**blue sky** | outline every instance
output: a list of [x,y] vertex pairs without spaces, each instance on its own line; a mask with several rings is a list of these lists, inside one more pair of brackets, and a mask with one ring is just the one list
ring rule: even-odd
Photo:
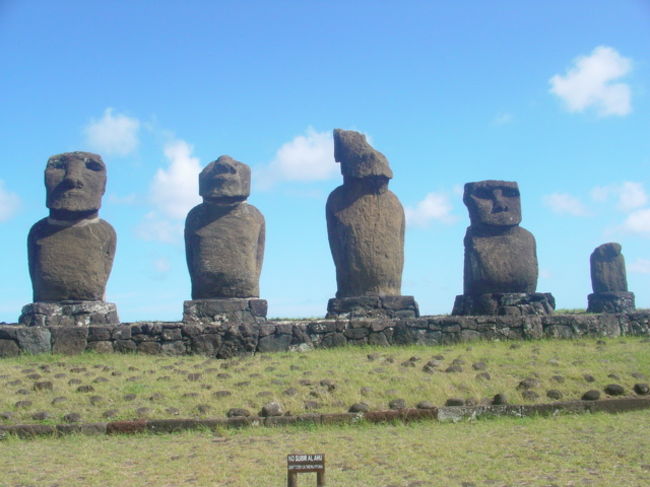
[[269,301],[269,317],[322,316],[336,289],[334,268],[328,246],[324,209],[327,196],[342,180],[332,157],[332,128],[361,130],[389,160],[395,175],[390,185],[408,212],[402,294],[414,295],[424,314],[450,313],[455,295],[462,292],[463,238],[469,218],[460,198],[464,182],[491,179],[517,180],[522,194],[523,226],[536,236],[540,269],[538,292],[552,292],[560,308],[584,308],[590,291],[589,256],[596,246],[609,241],[620,241],[627,262],[629,287],[636,295],[638,308],[650,306],[650,1],[419,1],[389,2],[365,1],[168,1],[98,2],[1,0],[0,5],[0,218],[1,242],[0,321],[14,322],[32,296],[27,267],[26,239],[30,226],[46,215],[43,171],[49,155],[83,149],[102,154],[108,168],[108,186],[100,216],[115,226],[119,244],[105,299],[116,303],[122,320],[178,320],[190,291],[182,234],[185,213],[199,201],[197,173],[223,153],[248,164],[253,169],[253,192],[248,200],[267,217],[267,242],[260,295]]

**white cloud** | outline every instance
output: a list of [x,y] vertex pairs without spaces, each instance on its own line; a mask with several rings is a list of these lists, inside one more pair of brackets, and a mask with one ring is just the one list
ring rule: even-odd
[[335,163],[333,153],[334,149],[332,136],[330,132],[318,132],[309,126],[305,135],[299,135],[282,145],[278,150],[273,160],[267,165],[256,169],[253,173],[256,185],[267,189],[276,183],[284,181],[314,181],[330,179],[339,172],[339,166]]
[[600,116],[616,115],[623,116],[631,113],[631,95],[629,86],[624,83],[614,83],[613,81],[624,76],[632,70],[632,61],[620,55],[615,49],[605,46],[597,46],[589,56],[581,56],[576,59],[574,66],[569,69],[565,76],[555,75],[550,80],[551,87],[550,92],[561,98],[570,112],[581,112],[591,107],[595,108]]
[[410,226],[424,228],[428,227],[432,221],[436,221],[447,224],[450,224],[456,221],[456,217],[451,214],[452,206],[447,195],[439,192],[437,193],[433,192],[427,194],[424,199],[417,203],[415,207],[406,207],[405,212],[407,225]]
[[153,260],[152,264],[155,272],[159,274],[164,274],[168,273],[171,269],[171,262],[166,257],[160,257]]
[[630,272],[641,274],[650,274],[650,259],[645,259],[638,258],[628,266]]
[[184,227],[183,223],[162,218],[155,212],[151,212],[146,215],[144,219],[136,228],[136,236],[141,239],[147,241],[155,241],[172,244],[176,244],[182,241]]
[[543,200],[544,204],[551,209],[554,213],[561,214],[567,214],[573,216],[588,216],[589,212],[579,199],[567,193],[552,193],[554,194],[544,195]]
[[108,197],[108,201],[112,204],[117,205],[124,205],[129,206],[135,204],[137,200],[137,196],[133,193],[123,196],[111,193]]
[[617,206],[619,210],[627,212],[643,206],[648,202],[648,197],[643,187],[643,183],[631,182],[627,181],[620,184],[615,184],[603,186],[599,186],[592,189],[591,196],[595,201],[604,202],[608,200],[611,195],[618,199]]
[[150,193],[151,201],[164,216],[175,219],[184,219],[190,209],[201,201],[198,191],[198,176],[201,170],[200,161],[196,158],[191,156],[192,148],[188,143],[182,140],[176,140],[165,145],[164,153],[169,162],[167,169],[158,169],[153,180]]
[[11,218],[17,211],[20,206],[20,199],[18,195],[14,193],[9,191],[5,188],[5,184],[3,180],[0,180],[0,222],[5,221]]
[[633,233],[644,235],[650,237],[650,208],[646,208],[633,211],[633,212],[628,215],[623,224],[623,230]]
[[135,150],[139,143],[138,134],[140,123],[138,120],[119,113],[113,115],[113,109],[109,107],[105,110],[102,118],[98,120],[93,119],[84,129],[87,144],[93,149],[103,154],[122,156],[127,155]]

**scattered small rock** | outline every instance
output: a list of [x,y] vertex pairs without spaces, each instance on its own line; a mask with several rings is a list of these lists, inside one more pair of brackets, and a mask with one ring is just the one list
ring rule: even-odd
[[563,395],[559,390],[553,389],[551,389],[546,392],[546,396],[551,399],[558,400],[562,399]]
[[82,383],[82,381],[78,379],[70,379],[68,382],[69,385],[77,385]]
[[459,365],[452,365],[448,367],[445,370],[446,373],[458,373],[463,372],[463,368]]
[[321,404],[315,401],[314,401],[309,400],[304,402],[304,406],[305,410],[312,410],[319,409],[322,407]]
[[202,377],[203,376],[199,373],[191,373],[187,375],[187,380],[191,382],[195,382],[200,380]]
[[472,367],[474,370],[481,371],[485,370],[487,369],[487,365],[482,361],[480,361],[473,364],[472,363]]
[[281,416],[284,412],[281,404],[275,401],[268,403],[263,406],[260,412],[260,416],[264,417]]
[[465,403],[463,399],[457,398],[450,398],[446,400],[445,405],[446,406],[463,406]]
[[636,394],[641,395],[646,395],[650,394],[650,387],[648,384],[644,383],[638,383],[634,385],[633,389]]
[[247,409],[241,408],[232,408],[227,411],[226,416],[229,417],[248,417],[252,414]]
[[76,388],[77,392],[85,393],[90,392],[94,392],[94,387],[90,385],[83,385]]
[[369,405],[365,403],[361,402],[351,405],[350,408],[347,410],[351,413],[360,413],[369,411]]
[[476,375],[476,377],[477,380],[485,381],[486,379],[487,381],[491,380],[491,375],[487,372],[482,372]]
[[180,412],[177,408],[171,407],[165,409],[165,412],[170,415],[179,415],[180,413]]
[[104,401],[103,397],[96,395],[94,395],[89,398],[89,402],[94,406]]
[[584,374],[583,377],[584,380],[589,383],[595,382],[596,379],[595,379],[593,375],[589,374]]
[[63,416],[63,420],[68,423],[76,423],[81,421],[81,416],[79,413],[71,412],[73,413],[68,413]]
[[15,408],[20,409],[24,408],[28,408],[32,406],[32,402],[28,400],[20,400],[22,401],[17,401],[14,405]]
[[220,390],[212,393],[212,396],[216,398],[220,398],[227,397],[232,395],[232,392],[227,390]]
[[620,378],[617,374],[613,373],[609,373],[607,377],[612,379],[615,380],[620,380]]
[[618,384],[609,384],[605,386],[604,391],[607,394],[611,396],[619,396],[624,394],[625,392],[624,387]]
[[521,394],[523,399],[526,400],[531,401],[536,400],[540,397],[538,393],[534,391],[530,390],[524,390]]
[[563,376],[559,375],[555,375],[551,377],[551,380],[558,383],[563,383],[565,382],[565,378]]
[[600,391],[596,390],[589,390],[582,395],[581,399],[587,401],[592,401],[600,399]]
[[205,414],[209,412],[213,408],[209,405],[205,404],[199,404],[196,409],[201,414]]
[[14,413],[7,411],[3,412],[0,412],[0,419],[3,420],[10,420],[14,417]]
[[416,404],[416,408],[419,409],[433,409],[436,407],[429,401],[421,401]]
[[139,418],[146,417],[150,414],[152,410],[149,408],[145,407],[142,407],[135,410],[136,414]]
[[48,419],[51,417],[50,413],[49,413],[45,411],[42,411],[35,413],[30,417],[34,420],[39,421]]
[[126,401],[132,401],[136,399],[136,394],[131,393],[123,396],[123,399]]
[[67,398],[62,396],[58,396],[60,397],[55,397],[51,402],[52,405],[56,405],[67,401]]
[[114,409],[110,409],[102,413],[102,417],[105,418],[111,418],[115,417],[118,413],[118,410]]
[[406,408],[406,402],[404,399],[398,398],[390,401],[389,402],[388,407],[389,405],[389,409],[395,410],[404,409]]
[[297,394],[299,390],[293,387],[291,387],[283,391],[283,394],[289,396],[293,396]]
[[504,393],[499,393],[493,396],[492,401],[491,400],[492,405],[504,405],[508,404],[507,397]]
[[365,397],[369,396],[372,392],[372,389],[369,387],[365,386],[360,388],[360,394]]

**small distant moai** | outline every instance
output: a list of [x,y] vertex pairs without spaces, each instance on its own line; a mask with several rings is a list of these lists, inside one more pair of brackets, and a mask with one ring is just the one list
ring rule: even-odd
[[551,293],[536,293],[538,266],[534,236],[519,225],[521,221],[521,204],[517,182],[487,180],[465,184],[463,200],[469,211],[470,223],[464,239],[465,254],[464,261],[464,293],[456,297],[452,314],[457,315],[508,315],[547,314],[553,311],[555,303]]
[[404,257],[404,241],[405,221],[404,210],[398,199],[388,188],[388,182],[393,176],[387,158],[368,144],[364,135],[358,132],[335,129],[333,133],[334,139],[334,158],[340,165],[344,183],[330,194],[326,206],[326,216],[330,248],[336,269],[337,288],[336,297],[328,301],[328,317],[347,316],[373,316],[414,317],[419,315],[418,307],[413,296],[401,296],[401,285]]
[[199,176],[199,193],[204,201],[192,209],[187,216],[185,226],[185,239],[186,257],[192,285],[192,300],[184,303],[183,321],[190,323],[256,323],[266,320],[267,302],[259,298],[259,281],[263,260],[265,240],[265,219],[258,209],[245,202],[250,193],[251,170],[247,165],[237,161],[226,155],[222,155],[203,169]]
[[591,278],[593,293],[588,296],[588,306],[587,311],[593,313],[619,313],[633,311],[635,307],[635,297],[633,293],[628,291],[625,263],[620,243],[605,243],[595,249],[590,257]]
[[112,266],[116,248],[116,235],[112,226],[97,216],[106,185],[106,167],[100,155],[78,151],[51,156],[45,168],[46,202],[50,215],[34,224],[28,235],[28,258],[34,302],[23,307],[18,323],[30,326],[86,326],[92,324],[106,324],[117,325],[119,321],[115,304],[104,302],[105,289]]

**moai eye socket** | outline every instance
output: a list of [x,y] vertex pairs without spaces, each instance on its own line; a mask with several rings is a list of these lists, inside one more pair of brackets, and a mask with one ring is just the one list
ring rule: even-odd
[[520,196],[520,194],[518,190],[514,188],[504,187],[503,189],[502,187],[502,192],[503,196],[511,198]]
[[65,169],[65,163],[60,159],[56,159],[48,161],[47,165],[47,169]]
[[85,163],[86,168],[90,170],[98,172],[103,170],[104,169],[102,165],[96,161],[88,159]]
[[493,194],[493,190],[490,188],[480,187],[475,189],[473,193],[475,197],[482,199],[491,199]]

